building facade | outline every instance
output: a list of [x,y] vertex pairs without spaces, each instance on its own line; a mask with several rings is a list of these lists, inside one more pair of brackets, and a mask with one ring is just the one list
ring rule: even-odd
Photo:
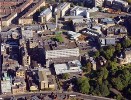
[[40,22],[43,23],[48,22],[52,17],[52,10],[51,12],[50,8],[49,8],[45,9],[45,10],[41,12],[39,18],[40,16]]

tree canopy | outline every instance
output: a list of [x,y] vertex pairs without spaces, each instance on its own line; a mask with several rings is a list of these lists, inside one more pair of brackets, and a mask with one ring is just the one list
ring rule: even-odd
[[81,77],[83,78],[78,78],[77,82],[78,88],[79,86],[79,91],[82,93],[88,94],[89,92],[90,87],[89,82],[89,80],[85,77]]

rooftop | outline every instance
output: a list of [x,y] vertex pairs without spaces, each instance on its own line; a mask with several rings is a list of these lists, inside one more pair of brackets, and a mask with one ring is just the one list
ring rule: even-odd
[[51,9],[49,8],[48,8],[44,10],[40,13],[40,17],[41,16],[47,15],[51,13]]
[[77,72],[81,72],[82,70],[81,69],[81,65],[80,61],[76,60],[75,61],[71,61],[67,63],[58,64],[54,64],[55,71],[57,75],[60,74],[64,73]]
[[70,11],[74,12],[72,11],[79,10],[87,10],[87,8],[86,7],[76,6],[74,8],[70,10]]
[[62,10],[68,5],[71,3],[63,2],[65,3],[60,3],[62,4],[58,5],[57,9]]
[[47,77],[46,72],[42,71],[38,71],[39,80],[40,82],[43,81],[48,81]]
[[63,41],[62,43],[60,42],[49,40],[44,42],[44,46],[45,50],[48,50],[46,51],[51,50],[56,50],[69,49],[77,48],[77,44],[74,42],[64,43]]

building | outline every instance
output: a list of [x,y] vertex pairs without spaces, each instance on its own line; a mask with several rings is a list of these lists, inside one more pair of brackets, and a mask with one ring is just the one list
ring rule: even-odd
[[55,64],[54,65],[54,66],[56,74],[57,75],[65,73],[74,73],[72,72],[77,73],[75,72],[81,73],[82,72],[81,67],[82,67],[80,61],[76,60],[72,61],[67,62],[69,63]]
[[22,58],[22,65],[25,67],[29,67],[29,66],[31,62],[30,56],[27,54],[25,54]]
[[32,16],[28,17],[21,17],[18,21],[20,22],[17,22],[21,25],[28,25],[33,24],[33,20]]
[[130,47],[128,51],[128,49],[124,52],[123,56],[118,58],[118,63],[122,64],[126,64],[131,63],[131,52]]
[[40,90],[42,90],[50,88],[51,89],[55,89],[54,79],[53,81],[52,77],[50,72],[50,74],[47,73],[43,70],[39,70],[38,73],[39,80],[39,84]]
[[14,12],[12,13],[7,17],[6,18],[2,18],[2,26],[10,26],[8,25],[12,24],[12,20],[18,15],[16,14],[18,13]]
[[72,25],[73,31],[78,32],[79,32],[84,29],[88,27],[89,24],[90,26],[90,21],[86,19],[73,19],[72,21]]
[[11,87],[12,83],[11,84],[11,79],[8,75],[7,77],[7,73],[5,72],[4,71],[4,76],[2,76],[1,85],[1,90],[2,94],[8,94],[9,93],[10,95],[11,91]]
[[85,17],[81,16],[64,16],[64,21],[70,21],[74,19],[83,19]]
[[73,16],[83,16],[89,18],[89,13],[87,8],[79,6],[76,6],[70,10],[70,15]]
[[94,0],[94,6],[97,7],[102,7],[105,0]]
[[100,39],[99,37],[100,44],[101,46],[114,45],[116,44],[117,39],[114,37],[101,37]]
[[28,39],[28,41],[29,45],[28,43],[29,48],[34,48],[38,46],[38,42],[37,39],[33,38],[29,38],[31,39]]
[[16,69],[14,68],[19,66],[19,65],[18,61],[11,59],[10,60],[10,56],[8,54],[4,54],[3,57],[2,69],[3,71],[7,71],[9,69]]
[[102,18],[101,20],[100,18],[100,23],[106,25],[107,27],[114,26],[115,25],[115,21],[111,18]]
[[52,17],[52,12],[50,8],[48,8],[46,9],[40,13],[39,19],[40,17],[40,22],[43,23],[48,22]]
[[72,31],[68,31],[67,34],[70,38],[72,40],[76,40],[77,42],[78,38],[82,35],[79,33],[77,33]]
[[56,9],[56,13],[58,18],[60,18],[64,17],[67,12],[70,8],[70,3],[65,2],[63,3],[62,3],[59,5],[58,6]]
[[66,43],[62,43],[55,41],[48,41],[44,43],[45,54],[45,58],[47,63],[51,63],[64,62],[72,60],[74,60],[78,59],[80,55],[79,52],[79,48],[78,48],[76,43],[74,42]]
[[105,0],[104,6],[112,8],[115,10],[125,11],[126,12],[130,13],[131,11],[131,7],[128,3],[127,1],[121,0]]
[[33,38],[33,31],[29,29],[22,29],[21,33],[22,31],[22,36],[28,39],[31,38]]
[[103,34],[101,30],[103,28],[100,26],[94,26],[90,28],[86,28],[83,32],[83,34],[87,35],[96,36],[101,36]]
[[25,78],[15,77],[12,81],[12,94],[17,94],[26,92],[26,83],[24,79]]
[[37,71],[27,70],[26,72],[27,86],[28,87],[30,91],[37,91],[38,89],[39,84],[39,80],[37,79],[39,79]]
[[108,28],[107,29],[107,36],[121,36],[121,38],[122,38],[127,35],[127,31],[126,27],[118,25],[114,25],[116,26],[112,26]]
[[24,68],[20,67],[16,72],[16,77],[25,78],[25,72]]

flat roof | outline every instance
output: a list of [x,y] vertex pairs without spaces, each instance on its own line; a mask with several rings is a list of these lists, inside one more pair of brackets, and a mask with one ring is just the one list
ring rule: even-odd
[[48,8],[44,10],[40,13],[40,16],[47,15],[51,13],[51,12],[50,8]]
[[70,11],[81,10],[87,10],[87,8],[86,7],[76,6],[75,7],[70,10]]
[[[83,71],[81,70],[81,66],[80,61],[76,60],[72,61],[69,62],[69,63],[55,64],[54,65],[55,71],[57,75],[59,74],[66,73],[79,72]],[[75,67],[73,66],[69,66],[72,64],[76,64],[75,69],[70,69],[70,67]]]
[[62,10],[68,5],[71,3],[63,2],[65,3],[60,3],[62,4],[58,5],[57,9]]
[[45,50],[48,50],[46,51],[51,50],[56,50],[69,49],[77,48],[78,47],[76,43],[75,42],[65,43],[61,43],[54,41],[51,42],[53,43],[50,42],[44,45]]

